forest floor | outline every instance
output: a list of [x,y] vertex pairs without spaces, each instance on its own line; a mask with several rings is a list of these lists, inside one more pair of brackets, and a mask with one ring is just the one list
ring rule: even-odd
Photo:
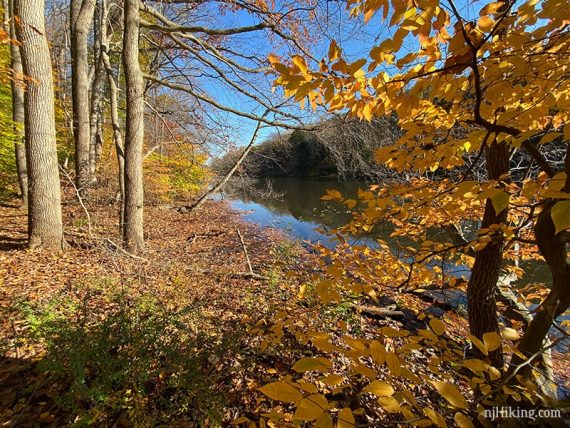
[[[296,297],[300,285],[298,277],[290,274],[311,268],[311,256],[279,232],[261,228],[246,222],[223,202],[210,202],[197,214],[181,214],[166,205],[145,207],[146,253],[143,258],[135,258],[119,250],[114,244],[119,242],[116,206],[99,200],[88,203],[89,221],[82,207],[70,197],[64,206],[64,219],[68,248],[63,252],[30,251],[26,249],[27,218],[24,211],[9,205],[0,207],[0,396],[0,426],[61,426],[69,424],[104,426],[225,426],[248,417],[254,419],[264,406],[257,388],[275,379],[308,350],[292,340],[280,348],[262,349],[255,330],[270,326],[273,314]],[[401,326],[398,321],[373,319],[349,314],[362,330],[373,324]],[[570,387],[564,356],[558,356],[556,367],[557,376]],[[449,316],[456,327],[455,334],[466,335],[465,319],[451,312]],[[415,307],[427,309],[430,305],[416,298]]]
[[[250,390],[260,385],[248,371],[255,370],[256,364],[250,357],[251,339],[247,339],[243,319],[252,315],[259,319],[268,314],[272,306],[287,295],[283,282],[276,284],[282,261],[293,263],[296,247],[277,232],[258,228],[245,222],[222,202],[208,203],[197,215],[180,214],[168,206],[145,207],[146,252],[144,259],[131,257],[117,249],[112,243],[119,242],[116,206],[88,204],[92,233],[90,237],[84,210],[72,201],[64,206],[64,220],[68,247],[64,252],[32,251],[26,250],[27,220],[26,213],[15,206],[0,206],[0,345],[3,356],[0,361],[0,426],[32,426],[36,423],[59,426],[66,422],[70,412],[79,413],[82,406],[88,407],[94,393],[106,394],[115,389],[117,394],[125,394],[119,389],[141,374],[129,372],[125,380],[101,379],[111,385],[90,385],[89,372],[83,380],[83,389],[65,397],[72,380],[63,374],[59,382],[45,383],[63,367],[55,367],[59,360],[68,365],[83,365],[87,371],[99,359],[105,359],[104,348],[125,348],[125,343],[106,343],[117,339],[114,333],[140,333],[164,342],[164,353],[176,353],[191,350],[196,352],[188,381],[193,391],[187,407],[197,407],[188,418],[195,420],[216,419],[233,420],[246,408]],[[141,336],[141,343],[130,343],[131,350],[123,357],[135,359],[153,355],[155,343],[148,343]],[[195,333],[195,344],[166,342],[165,334],[185,340],[183,333],[170,331],[180,320]],[[166,392],[167,387],[149,376],[143,376],[149,401]],[[117,418],[119,424],[130,426],[128,411],[143,403],[113,402],[109,407],[124,407],[125,413]],[[100,329],[84,327],[110,314],[114,320]],[[224,392],[226,405],[219,405],[216,387],[228,383],[232,385]],[[267,276],[268,280],[253,279],[240,273],[249,273],[246,251],[254,272]],[[73,355],[74,351],[66,340],[75,343],[83,355]],[[235,366],[244,366],[241,378],[235,376]],[[94,422],[104,416],[89,413],[88,418]],[[126,397],[99,397],[106,401],[122,400]],[[117,371],[137,370],[135,368],[113,367]],[[144,317],[152,318],[153,325],[144,322]],[[95,335],[81,342],[81,335]],[[180,360],[167,363],[185,365]],[[241,403],[237,409],[231,398]],[[68,321],[73,317],[81,321],[74,323]],[[62,397],[75,402],[61,402]],[[159,366],[161,361],[148,364]]]

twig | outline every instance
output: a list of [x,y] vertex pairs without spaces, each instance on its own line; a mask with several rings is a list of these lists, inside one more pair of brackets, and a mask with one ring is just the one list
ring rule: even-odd
[[252,267],[252,266],[247,250],[243,237],[239,229],[237,227],[236,230],[240,239],[242,246],[246,259],[249,271],[249,273],[256,275],[255,274]]
[[61,171],[65,176],[73,187],[75,191],[76,196],[81,206],[85,213],[87,219],[88,233],[89,236],[92,240],[94,237],[92,233],[91,218],[89,213],[84,203],[79,190],[72,179],[67,171],[60,165],[58,165]]
[[148,259],[130,253],[123,249],[117,244],[110,239],[108,238],[104,238],[103,241],[106,242],[119,251],[128,256],[135,259],[143,261],[148,262]]

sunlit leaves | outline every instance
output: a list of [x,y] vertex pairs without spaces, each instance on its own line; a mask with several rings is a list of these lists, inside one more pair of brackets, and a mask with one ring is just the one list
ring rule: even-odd
[[285,382],[274,382],[263,386],[258,389],[267,396],[272,399],[281,401],[289,403],[295,403],[302,399],[303,395],[295,388],[289,384]]
[[293,417],[295,419],[299,419],[305,421],[313,421],[319,418],[328,408],[328,402],[326,398],[322,395],[318,394],[314,394],[300,401],[296,409],[296,411]]
[[[463,19],[436,1],[403,1],[349,0],[351,14],[362,17],[372,26],[379,22],[381,10],[390,35],[379,39],[366,59],[351,58],[332,41],[328,54],[314,72],[297,58],[287,70],[274,66],[279,75],[277,83],[295,98],[312,97],[330,112],[339,112],[366,122],[385,116],[397,123],[398,135],[374,154],[376,161],[399,173],[400,181],[358,190],[356,197],[329,191],[321,198],[351,211],[352,221],[335,231],[342,242],[336,252],[323,250],[322,276],[314,282],[314,295],[324,306],[356,297],[376,302],[384,290],[391,287],[406,291],[431,287],[457,287],[461,280],[444,275],[446,264],[469,270],[480,251],[502,248],[505,272],[518,278],[524,274],[520,260],[539,259],[533,228],[540,216],[549,215],[557,235],[570,228],[570,200],[560,147],[554,173],[535,172],[543,167],[533,148],[541,153],[563,144],[570,136],[569,118],[570,90],[566,73],[570,64],[570,39],[563,36],[570,10],[559,1],[508,3],[500,1],[483,3],[480,10]],[[504,374],[501,368],[489,365],[490,356],[512,348],[520,338],[518,325],[475,337],[466,333],[460,338],[447,318],[433,318],[415,333],[389,325],[378,328],[375,338],[363,339],[343,335],[337,346],[332,335],[312,336],[310,341],[320,352],[338,353],[349,361],[349,372],[322,384],[334,389],[336,381],[375,396],[384,412],[399,413],[422,424],[444,426],[452,420],[459,427],[471,427],[473,414],[467,400],[474,395],[496,393],[496,383]],[[490,180],[484,164],[493,162],[487,151],[495,144],[505,144],[513,166],[522,156],[534,158],[521,179],[521,166]],[[390,238],[398,240],[398,255],[382,240],[376,248],[351,248],[341,237],[369,233],[390,223]],[[447,411],[420,407],[404,382],[419,383],[420,379],[438,394]],[[408,358],[415,352],[428,355],[427,374],[415,371]],[[504,220],[476,231],[487,207]],[[520,301],[540,303],[546,293],[534,290]],[[509,387],[501,393],[520,399],[525,396],[519,389]],[[465,341],[481,359],[464,357]],[[430,237],[433,230],[449,232],[447,236]],[[342,411],[353,416],[350,408]]]
[[376,395],[378,397],[383,397],[392,396],[395,392],[393,387],[389,384],[385,382],[377,380],[368,385],[363,391]]
[[339,412],[338,417],[337,427],[340,428],[353,428],[355,425],[355,420],[351,409],[345,407]]
[[326,371],[332,367],[332,363],[327,359],[321,357],[315,358],[311,358],[307,357],[300,360],[293,366],[293,370],[298,372],[317,371]]
[[455,407],[463,409],[467,409],[467,403],[462,393],[454,386],[447,382],[439,381],[432,381],[432,383],[440,394],[452,405]]

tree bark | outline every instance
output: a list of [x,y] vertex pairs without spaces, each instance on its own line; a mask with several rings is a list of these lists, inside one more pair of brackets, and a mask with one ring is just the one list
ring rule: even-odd
[[29,199],[28,217],[29,221],[29,248],[41,247],[53,249],[62,249],[64,245],[59,174],[57,157],[53,82],[49,46],[45,31],[44,12],[44,0],[14,0],[14,11],[19,20],[17,27],[18,40],[21,44],[21,54],[24,74],[30,79],[24,96],[25,116],[25,139],[28,171]]
[[90,144],[90,119],[89,90],[88,41],[89,30],[93,19],[95,5],[95,0],[71,0],[70,10],[71,47],[72,61],[72,95],[75,153],[76,185],[81,192],[90,184],[89,156]]
[[124,217],[124,202],[125,198],[124,173],[124,145],[121,131],[121,127],[119,115],[118,92],[117,82],[114,77],[109,55],[109,41],[106,24],[108,19],[109,9],[108,10],[107,0],[102,0],[103,20],[105,24],[101,27],[102,33],[102,44],[101,55],[106,72],[109,89],[111,118],[113,133],[113,138],[117,156],[118,166],[119,189],[121,210],[120,215],[120,222],[119,222],[121,234],[123,233]]
[[105,69],[102,57],[102,46],[103,26],[108,25],[103,19],[103,11],[100,0],[97,3],[94,24],[94,76],[90,93],[90,141],[89,162],[90,178],[91,182],[96,182],[96,169],[101,151],[101,146],[102,142],[101,133],[102,101],[105,88]]
[[[483,250],[477,252],[469,281],[467,290],[468,298],[468,313],[470,332],[473,336],[481,339],[486,332],[499,332],[496,298],[498,280],[503,259],[503,249],[504,239],[501,231],[497,231],[492,235],[493,239]],[[509,151],[507,146],[503,143],[492,142],[486,150],[487,171],[490,179],[496,179],[509,172]],[[499,225],[506,222],[508,209],[506,209],[497,214],[490,199],[487,199],[481,226],[482,230],[493,225]],[[497,367],[503,367],[502,347],[488,354],[492,364]],[[477,356],[481,357],[476,349]]]
[[[11,43],[11,66],[14,77],[11,82],[12,94],[12,110],[13,128],[16,135],[15,152],[17,171],[21,196],[21,208],[27,208],[28,204],[28,185],[25,144],[24,129],[25,114],[24,111],[24,87],[22,61],[20,52],[20,48],[17,43]],[[13,41],[17,38],[16,33],[15,20],[10,18],[10,34]],[[13,18],[14,14],[13,2],[9,2],[9,17]]]
[[[518,345],[518,349],[527,359],[541,352],[546,342],[548,333],[555,319],[566,311],[570,306],[570,263],[567,245],[570,238],[568,231],[556,232],[555,226],[551,214],[552,207],[559,201],[550,199],[545,201],[543,208],[536,221],[534,231],[538,247],[552,274],[552,282],[551,289],[547,297],[537,309],[535,314]],[[563,191],[570,192],[570,143],[567,143],[567,147],[565,163],[566,183]],[[523,362],[523,358],[514,353],[511,366],[515,367]],[[519,373],[525,377],[529,377],[532,365],[526,365]]]
[[126,82],[126,123],[125,146],[125,189],[124,212],[124,229],[123,238],[125,247],[132,253],[139,254],[144,252],[143,222],[143,180],[142,157],[144,134],[144,82],[139,62],[139,0],[124,0],[124,25],[123,52],[122,56]]

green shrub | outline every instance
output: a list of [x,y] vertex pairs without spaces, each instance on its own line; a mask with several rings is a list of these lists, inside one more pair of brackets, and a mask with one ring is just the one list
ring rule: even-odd
[[217,377],[214,366],[223,350],[234,340],[217,343],[211,338],[192,333],[188,327],[196,316],[194,308],[190,307],[177,311],[168,311],[157,298],[148,294],[139,294],[125,288],[109,294],[91,290],[80,297],[67,293],[43,303],[22,306],[32,338],[44,343],[47,353],[37,368],[47,373],[50,381],[61,383],[65,387],[57,402],[77,427],[122,419],[126,419],[136,426],[172,425],[174,421],[200,424],[207,421],[209,426],[220,424],[223,401],[220,392],[216,389]]

